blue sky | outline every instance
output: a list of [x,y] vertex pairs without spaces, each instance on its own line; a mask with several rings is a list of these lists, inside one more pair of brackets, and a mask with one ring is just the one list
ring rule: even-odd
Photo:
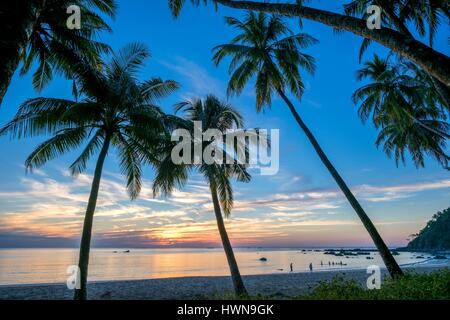
[[[425,169],[416,169],[411,162],[399,167],[373,144],[378,133],[370,124],[362,125],[350,96],[361,84],[355,80],[355,71],[359,68],[358,53],[361,39],[349,33],[334,33],[332,29],[313,22],[304,21],[304,31],[319,39],[321,43],[305,50],[317,59],[317,71],[314,76],[304,75],[307,90],[302,101],[295,101],[299,111],[336,167],[355,193],[390,245],[404,245],[409,234],[417,232],[436,211],[447,208],[450,203],[450,175],[432,160],[427,160]],[[282,101],[275,99],[272,108],[258,115],[255,110],[255,98],[250,85],[242,97],[229,99],[245,116],[246,126],[281,130],[280,172],[275,176],[266,177],[255,174],[250,184],[235,184],[236,207],[227,223],[233,244],[240,246],[372,246],[371,241],[355,214],[343,198],[333,180],[296,124]],[[193,8],[189,4],[176,21],[171,17],[166,1],[119,1],[118,17],[111,23],[114,33],[102,35],[101,39],[117,49],[131,42],[140,41],[150,46],[152,56],[142,74],[142,80],[155,76],[178,81],[182,84],[181,90],[161,103],[165,111],[172,112],[172,105],[188,97],[203,96],[211,93],[225,99],[227,76],[227,63],[216,68],[211,61],[211,49],[218,44],[225,43],[235,35],[234,30],[224,25],[223,16],[241,16],[241,12],[222,8],[216,13],[212,7]],[[67,168],[77,153],[72,153],[50,163],[33,174],[26,174],[23,165],[25,158],[44,137],[30,140],[12,141],[4,137],[0,141],[0,182],[0,247],[17,246],[77,246],[94,164],[90,163],[88,173],[76,179],[68,176]],[[177,191],[171,199],[152,199],[150,192],[152,172],[146,169],[144,190],[139,200],[132,202],[128,200],[115,158],[112,152],[107,161],[94,228],[96,246],[129,247],[176,246],[217,246],[219,242],[207,187],[200,176],[194,174],[187,188]],[[31,88],[31,76],[15,75],[0,111],[0,120],[3,124],[12,117],[19,104],[28,98],[39,96],[70,98],[71,82],[57,78],[40,94]],[[447,38],[449,29],[441,28],[436,43],[436,49],[448,54]],[[366,59],[376,52],[383,56],[388,51],[374,44],[367,53]],[[341,0],[332,3],[318,3],[322,7],[335,11],[340,10]],[[298,23],[292,19],[292,27],[297,31]]]

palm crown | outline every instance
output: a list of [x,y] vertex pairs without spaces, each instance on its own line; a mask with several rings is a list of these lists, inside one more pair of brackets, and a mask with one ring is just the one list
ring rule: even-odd
[[228,94],[240,94],[251,79],[256,76],[256,104],[258,112],[265,106],[270,106],[273,92],[284,91],[286,87],[297,97],[301,97],[304,91],[304,85],[300,72],[300,67],[311,73],[315,72],[315,58],[300,51],[318,41],[305,33],[294,34],[280,16],[269,16],[262,13],[247,12],[244,22],[232,17],[226,17],[226,23],[238,29],[241,33],[228,44],[219,45],[214,50],[213,61],[218,65],[227,55],[232,58],[229,69],[231,76],[228,87]]
[[396,64],[390,64],[389,58],[383,59],[375,55],[373,61],[366,62],[364,68],[358,71],[357,76],[358,80],[369,79],[371,82],[355,91],[353,98],[355,104],[360,104],[359,115],[362,120],[366,121],[371,117],[375,127],[381,129],[376,141],[376,145],[384,145],[384,149],[388,155],[394,155],[396,162],[405,161],[404,153],[408,150],[417,166],[424,166],[424,155],[429,154],[438,160],[444,167],[448,167],[449,158],[445,153],[449,127],[447,121],[446,110],[428,75],[410,63],[402,61]]
[[[79,52],[96,64],[99,59],[101,53],[109,51],[109,46],[95,40],[100,31],[111,31],[108,25],[98,12],[114,17],[117,5],[115,0],[49,0],[43,1],[27,0],[30,12],[30,23],[25,23],[19,32],[24,33],[27,40],[21,53],[23,64],[21,74],[28,72],[36,60],[39,65],[33,76],[33,86],[40,91],[52,78],[53,71],[61,72],[70,77],[70,65],[65,64],[62,56],[64,53],[61,47]],[[71,30],[67,28],[66,21],[69,16],[66,11],[70,5],[76,5],[80,7],[82,24],[80,29]],[[31,29],[27,30],[26,26],[32,24]],[[21,38],[18,34],[17,39]]]
[[53,137],[41,144],[26,160],[26,166],[29,170],[43,165],[49,160],[83,145],[84,149],[81,154],[70,167],[73,174],[78,174],[85,171],[88,160],[103,146],[110,143],[117,149],[121,168],[128,180],[127,189],[132,198],[136,198],[141,188],[141,163],[147,163],[156,165],[158,161],[154,152],[164,141],[167,136],[163,125],[167,119],[155,103],[179,87],[175,81],[166,81],[156,78],[143,82],[137,81],[137,74],[145,59],[149,57],[149,50],[144,46],[138,43],[127,46],[113,56],[110,63],[102,66],[102,71],[92,66],[85,60],[80,60],[76,65],[75,80],[79,88],[82,99],[77,101],[49,98],[38,98],[29,100],[22,104],[15,118],[1,130],[0,134],[10,133],[14,137],[18,138],[52,133]]
[[[229,215],[233,206],[233,194],[232,185],[230,179],[234,177],[237,181],[244,182],[250,182],[251,176],[247,171],[246,165],[238,163],[235,159],[221,163],[208,164],[203,161],[198,165],[175,165],[168,154],[161,166],[165,168],[172,167],[173,169],[158,170],[157,176],[154,181],[154,188],[155,192],[161,191],[168,194],[174,185],[182,185],[187,178],[187,171],[195,167],[205,178],[210,185],[211,189],[218,192],[220,203],[225,215]],[[185,121],[183,127],[192,133],[194,127],[193,121],[201,121],[204,128],[213,129],[217,129],[224,133],[224,140],[226,135],[226,131],[232,129],[242,128],[243,124],[242,117],[237,110],[230,105],[221,101],[217,98],[211,95],[203,99],[197,99],[180,103],[176,105],[176,111],[184,114]],[[202,142],[202,152],[212,144],[219,150],[225,150],[224,146],[219,144],[215,141]]]

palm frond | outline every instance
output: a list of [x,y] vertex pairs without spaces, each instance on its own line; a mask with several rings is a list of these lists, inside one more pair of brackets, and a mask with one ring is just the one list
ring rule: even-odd
[[117,147],[119,155],[119,162],[122,173],[127,179],[127,190],[130,197],[133,200],[137,198],[142,188],[142,171],[141,164],[143,159],[140,154],[133,145],[128,142],[126,138],[121,135],[120,133],[116,133],[113,137],[112,143]]
[[76,176],[82,173],[86,170],[88,162],[95,152],[96,153],[101,147],[103,135],[102,131],[97,131],[88,143],[80,155],[72,164],[69,168],[72,175]]
[[[270,107],[273,93],[281,91],[289,90],[296,96],[300,98],[304,90],[301,74],[302,69],[312,74],[315,72],[315,59],[301,50],[317,43],[317,39],[305,33],[294,34],[282,17],[277,15],[267,15],[261,12],[248,11],[242,20],[231,17],[226,17],[226,23],[238,30],[238,35],[227,44],[223,44],[213,49],[213,61],[217,66],[227,57],[231,57],[229,68],[230,77],[227,91],[228,95],[240,95],[251,80],[255,80],[256,102],[256,108],[259,113],[264,107]],[[297,3],[302,6],[303,1]]]
[[80,127],[79,128],[67,129],[63,130],[59,132],[53,137],[43,143],[36,148],[30,155],[27,159],[25,163],[26,168],[31,171],[35,168],[39,168],[49,161],[70,151],[77,147],[82,143],[86,136],[86,128]]
[[141,93],[147,103],[156,103],[161,99],[167,97],[180,88],[180,85],[176,81],[170,80],[165,81],[160,78],[153,78],[142,83],[140,87]]
[[37,136],[42,135],[53,134],[57,131],[71,126],[72,124],[69,122],[61,120],[63,115],[75,102],[69,100],[48,98],[34,98],[26,101],[21,105],[15,117],[0,130],[0,136],[3,135],[8,134],[13,138],[17,138],[17,139]]

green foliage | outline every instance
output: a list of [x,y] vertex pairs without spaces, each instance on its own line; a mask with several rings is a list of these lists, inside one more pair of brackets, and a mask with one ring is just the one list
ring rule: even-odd
[[[93,65],[99,62],[101,54],[110,51],[110,46],[95,40],[101,31],[112,31],[101,15],[112,17],[116,15],[117,5],[116,0],[14,0],[18,1],[25,1],[29,16],[21,21],[19,25],[10,28],[18,42],[22,38],[26,41],[22,45],[21,59],[23,63],[20,73],[25,75],[37,62],[37,68],[33,75],[33,88],[41,90],[52,80],[54,71],[60,73],[71,79],[71,66],[65,62],[65,49],[75,52],[90,60]],[[80,30],[71,30],[67,28],[66,21],[68,17],[67,8],[72,5],[77,5],[81,8],[82,25]],[[6,5],[2,14],[19,15],[15,10],[24,10],[24,6]]]
[[364,299],[366,296],[366,292],[356,281],[352,280],[346,280],[342,277],[336,277],[329,282],[323,282],[318,285],[313,291],[310,295],[300,297],[300,299],[317,300],[341,300]]
[[446,269],[430,273],[408,273],[399,279],[395,280],[390,279],[383,282],[380,290],[369,290],[365,289],[355,281],[351,280],[346,280],[340,277],[335,278],[330,282],[326,282],[322,283],[315,288],[311,294],[304,296],[298,297],[299,299],[312,300],[435,300],[450,299],[450,269]]
[[[233,206],[233,191],[231,181],[232,177],[241,182],[249,182],[251,178],[244,164],[238,164],[236,160],[231,163],[226,162],[221,164],[215,163],[211,164],[207,164],[203,161],[200,165],[191,165],[187,164],[175,165],[172,160],[170,149],[166,152],[165,158],[161,163],[165,170],[159,170],[154,180],[154,192],[166,194],[170,193],[175,186],[181,186],[186,182],[189,169],[197,169],[205,178],[210,185],[211,189],[217,191],[221,207],[225,215],[229,215]],[[211,95],[203,99],[196,99],[180,103],[175,106],[175,110],[184,114],[185,122],[179,123],[180,127],[187,130],[194,136],[193,121],[201,121],[204,128],[213,129],[217,129],[225,135],[222,138],[225,142],[227,130],[243,128],[243,119],[239,112],[231,105],[225,102],[220,101],[217,97]],[[207,148],[214,147],[214,149],[224,151],[223,146],[215,141],[207,142],[194,142],[191,149],[195,150],[195,143],[202,143],[202,153]]]
[[301,51],[319,41],[305,33],[294,34],[281,16],[269,15],[249,11],[243,21],[232,17],[226,17],[226,23],[239,31],[238,35],[227,44],[220,45],[213,49],[214,54],[213,59],[216,65],[220,64],[224,58],[231,57],[229,72],[231,76],[228,85],[228,95],[240,95],[246,86],[251,80],[255,79],[256,108],[259,112],[265,107],[270,107],[273,94],[288,90],[299,99],[303,95],[305,88],[301,74],[300,69],[305,70],[312,75],[315,70],[315,58]]
[[373,60],[365,62],[364,67],[357,72],[357,79],[361,81],[367,78],[370,82],[355,91],[353,95],[353,102],[359,106],[358,112],[363,123],[370,119],[379,132],[376,142],[377,147],[382,146],[389,157],[393,156],[397,164],[401,162],[405,163],[405,153],[409,152],[416,166],[423,167],[426,154],[433,157],[445,168],[448,168],[449,157],[446,153],[446,146],[450,128],[447,122],[448,110],[434,86],[430,77],[422,70],[413,64],[400,59],[394,63],[390,62],[391,56],[384,59],[375,54]]
[[407,248],[414,250],[450,250],[450,208],[449,208],[437,213],[436,213],[423,229],[418,233],[412,241],[408,244]]

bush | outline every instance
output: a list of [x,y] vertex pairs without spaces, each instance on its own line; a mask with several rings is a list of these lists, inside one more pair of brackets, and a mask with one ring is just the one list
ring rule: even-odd
[[315,288],[311,294],[299,297],[299,299],[316,300],[450,300],[450,269],[445,269],[430,273],[409,273],[400,279],[394,280],[391,279],[384,281],[380,290],[369,290],[365,289],[354,280],[346,280],[340,277],[335,278],[330,282],[320,284]]

